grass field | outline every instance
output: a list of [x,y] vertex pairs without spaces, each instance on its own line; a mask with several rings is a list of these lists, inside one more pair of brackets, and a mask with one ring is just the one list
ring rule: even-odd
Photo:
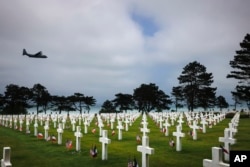
[[[95,134],[91,133],[91,129],[96,126],[94,120],[90,125],[88,134],[83,134],[81,141],[81,151],[77,152],[74,150],[75,146],[75,139],[74,134],[71,129],[64,130],[63,137],[63,145],[58,145],[57,143],[47,142],[42,139],[37,139],[33,134],[33,126],[30,127],[31,133],[29,134],[5,127],[0,126],[0,155],[2,155],[2,148],[5,146],[11,146],[11,158],[12,166],[17,167],[24,167],[28,166],[35,167],[48,167],[52,166],[57,167],[63,166],[64,167],[75,167],[80,166],[97,167],[118,167],[127,166],[128,159],[136,157],[140,167],[141,165],[141,153],[137,151],[136,134],[142,134],[139,130],[140,124],[142,117],[139,117],[129,129],[129,132],[123,131],[123,139],[119,142],[117,134],[112,137],[110,127],[105,126],[104,129],[107,129],[112,143],[108,145],[108,160],[102,161],[101,158],[101,144],[99,141],[99,136],[98,127]],[[186,135],[182,140],[182,152],[176,152],[175,149],[169,146],[169,139],[172,138],[172,132],[176,129],[175,125],[170,127],[170,137],[166,137],[162,132],[161,134],[159,127],[154,123],[152,119],[148,117],[150,133],[148,134],[150,147],[155,148],[155,155],[150,155],[149,162],[151,167],[161,167],[165,166],[174,167],[180,167],[187,166],[198,167],[202,166],[202,160],[206,158],[211,160],[211,147],[220,145],[221,144],[218,140],[219,137],[223,137],[224,131],[231,119],[225,119],[212,128],[207,128],[207,133],[198,132],[198,140],[194,141],[187,133],[190,129],[184,122],[183,127],[183,131]],[[237,143],[231,146],[231,150],[250,150],[250,135],[249,131],[250,123],[250,118],[240,119],[238,131],[235,136]],[[98,151],[98,155],[96,158],[92,158],[89,153],[89,149],[96,144]],[[65,146],[66,139],[72,139],[73,143],[73,150],[67,150]],[[53,123],[51,123],[49,133],[57,136],[56,129],[53,128]],[[44,133],[44,129],[41,125],[38,130]]]

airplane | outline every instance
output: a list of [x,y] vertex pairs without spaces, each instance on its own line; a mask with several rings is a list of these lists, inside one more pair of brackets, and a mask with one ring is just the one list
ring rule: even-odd
[[42,52],[41,51],[35,54],[31,54],[27,53],[27,52],[24,48],[23,51],[23,55],[25,55],[31,58],[47,58],[47,56],[46,55],[42,55]]

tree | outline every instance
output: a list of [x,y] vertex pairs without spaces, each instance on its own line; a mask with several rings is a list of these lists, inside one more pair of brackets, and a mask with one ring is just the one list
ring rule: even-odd
[[84,100],[86,106],[85,107],[87,111],[88,114],[90,110],[90,106],[94,106],[96,103],[96,98],[95,100],[93,96],[86,96]]
[[[239,99],[240,94],[236,91],[231,91],[231,93],[233,97],[232,99],[234,100],[234,105],[233,103],[234,109],[234,111],[236,111],[238,103],[239,105],[242,104],[240,98]],[[237,89],[236,87],[235,89]]]
[[213,78],[212,73],[207,73],[206,71],[206,67],[202,65],[196,61],[190,63],[184,67],[182,73],[178,78],[180,86],[188,107],[189,111],[193,111],[195,108],[202,107],[206,110],[209,107],[213,106],[215,101],[215,92],[217,88],[210,87],[213,82]]
[[4,101],[5,105],[3,111],[4,113],[13,114],[26,114],[27,112],[27,108],[31,108],[30,103],[29,105],[32,95],[30,89],[26,87],[18,87],[20,86],[13,84],[11,84],[6,86],[6,89],[4,97]]
[[175,105],[176,111],[178,110],[176,109],[183,107],[182,103],[181,103],[184,99],[182,92],[182,87],[180,86],[176,86],[178,87],[173,87],[172,89],[172,93],[171,93],[174,98],[173,102]]
[[[3,108],[4,106],[4,98],[2,94],[0,94],[0,110],[4,109]],[[1,111],[0,112],[1,114]]]
[[235,55],[233,60],[230,61],[230,65],[234,70],[235,71],[231,71],[230,74],[227,75],[227,78],[233,78],[238,80],[238,84],[236,87],[236,92],[237,96],[241,101],[245,101],[248,107],[249,110],[250,108],[250,34],[246,34],[245,38],[244,39],[240,44],[241,50],[236,51],[236,55]]
[[220,108],[220,110],[221,112],[223,108],[227,108],[229,105],[223,96],[221,96],[221,95],[216,98],[216,103],[219,108]]
[[168,95],[167,95],[161,90],[159,90],[158,86],[152,83],[148,84],[140,84],[142,85],[138,88],[134,89],[134,93],[133,95],[135,103],[136,108],[140,111],[145,112],[149,112],[153,110],[160,111],[164,109],[169,109],[168,105],[172,103]]
[[[37,112],[37,115],[40,111],[44,111],[45,115],[46,113],[46,112],[48,104],[50,101],[51,100],[50,95],[48,91],[43,85],[39,84],[35,84],[31,90],[32,92],[32,98],[35,103],[36,108]],[[42,107],[42,110],[39,110],[39,107]]]
[[133,96],[129,94],[125,94],[119,93],[115,95],[117,97],[112,101],[114,102],[114,106],[119,108],[120,113],[121,112],[123,111],[127,112],[127,110],[132,110],[134,105]]
[[74,95],[70,96],[69,97],[70,102],[72,103],[75,109],[76,110],[80,112],[81,115],[82,113],[82,109],[85,105],[84,102],[85,96],[83,94],[79,93],[74,93]]
[[89,114],[90,106],[91,106],[95,105],[96,101],[92,96],[84,96],[84,94],[78,93],[74,93],[74,95],[70,96],[69,97],[69,98],[73,105],[75,109],[76,110],[80,112],[81,115],[82,113],[83,108],[85,108]]
[[115,107],[112,102],[113,101],[107,100],[106,100],[101,107],[101,111],[100,109],[99,113],[116,113],[116,111]]
[[69,114],[70,111],[75,111],[75,108],[73,107],[73,103],[71,102],[69,97],[61,96],[53,96],[52,98],[52,102],[53,110],[55,111],[59,111],[59,113],[60,115],[62,111],[66,111]]

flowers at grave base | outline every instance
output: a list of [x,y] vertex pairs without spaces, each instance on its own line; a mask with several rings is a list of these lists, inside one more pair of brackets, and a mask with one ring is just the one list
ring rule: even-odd
[[92,130],[93,135],[96,131],[95,127],[93,130],[92,128]]
[[175,145],[175,143],[173,139],[169,140],[169,145],[170,147],[174,147]]
[[229,154],[228,150],[226,150],[221,144],[220,147],[224,153]]
[[92,144],[92,147],[90,149],[90,154],[93,158],[96,157],[97,157],[97,148],[95,144],[94,148]]
[[128,162],[128,166],[126,167],[133,167],[133,163],[129,158]]
[[204,129],[201,127],[199,127],[200,131],[202,131]]
[[136,137],[136,140],[139,145],[141,142],[141,138],[138,134]]
[[57,140],[55,136],[53,134],[51,137],[51,141],[54,142],[58,141]]
[[112,136],[116,135],[115,134],[115,130],[112,131]]
[[43,139],[43,134],[42,133],[38,133],[37,136],[38,139]]
[[133,160],[129,158],[128,161],[128,167],[139,167],[139,166],[135,157],[134,158]]
[[72,140],[67,140],[66,143],[66,147],[69,151],[72,147]]
[[47,139],[46,140],[46,141],[50,141],[54,143],[55,141],[56,143],[56,138],[53,134],[52,136],[49,135]]

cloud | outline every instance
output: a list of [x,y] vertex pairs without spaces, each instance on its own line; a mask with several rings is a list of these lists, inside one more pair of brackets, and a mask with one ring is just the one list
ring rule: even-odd
[[[157,83],[168,95],[174,85],[178,83],[177,77],[181,74],[182,68],[190,62],[196,60],[207,67],[207,71],[214,74],[214,85],[218,87],[218,93],[228,95],[236,82],[225,78],[230,69],[229,62],[233,57],[235,50],[239,49],[239,43],[249,31],[250,27],[248,19],[250,15],[248,8],[249,2],[243,0],[239,2],[230,0],[226,3],[219,1],[200,2],[195,0],[190,2],[161,0],[155,1],[134,0],[122,1],[112,0],[104,1],[96,0],[90,1],[86,0],[64,1],[33,1],[25,0],[21,2],[0,1],[0,20],[1,24],[0,35],[1,50],[0,75],[1,79],[0,88],[2,93],[7,85],[12,83],[30,87],[37,83],[41,83],[53,94],[71,95],[75,92],[80,92],[96,98],[100,104],[104,99],[112,99],[116,93],[133,93],[133,89],[144,83]],[[29,52],[34,53],[41,50],[49,58],[44,60],[21,56],[23,47]],[[148,34],[143,31],[151,28],[152,32]],[[137,19],[132,17],[137,15]]]

